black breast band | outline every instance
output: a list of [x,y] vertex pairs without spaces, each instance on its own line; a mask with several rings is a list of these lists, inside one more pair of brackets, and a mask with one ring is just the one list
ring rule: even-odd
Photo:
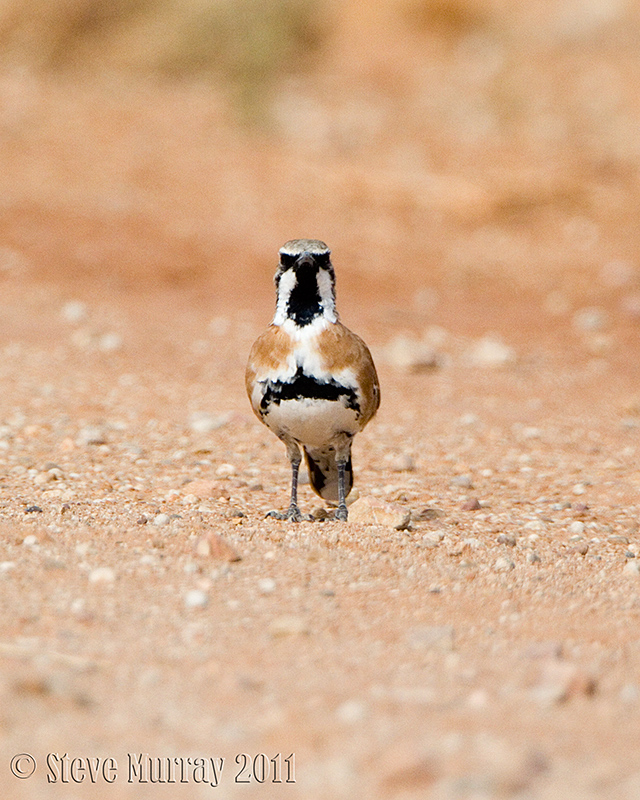
[[289,381],[267,381],[266,390],[259,406],[264,413],[272,403],[278,404],[283,400],[318,399],[334,401],[345,400],[345,406],[359,412],[356,393],[354,389],[345,386],[332,379],[325,381],[321,381],[304,373],[300,365],[294,376]]

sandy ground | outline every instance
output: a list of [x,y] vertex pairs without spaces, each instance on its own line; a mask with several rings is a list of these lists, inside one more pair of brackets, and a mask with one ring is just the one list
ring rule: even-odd
[[[81,86],[15,74],[2,79],[0,266],[0,784],[5,798],[355,798],[631,800],[640,796],[640,643],[639,439],[640,435],[640,284],[631,143],[581,139],[575,148],[487,136],[484,143],[429,134],[433,159],[428,169],[402,142],[393,154],[336,111],[331,151],[293,127],[275,138],[231,127],[222,102],[207,88]],[[369,343],[380,373],[383,406],[353,447],[357,494],[349,522],[279,523],[264,515],[287,504],[289,473],[283,446],[252,416],[242,383],[249,345],[271,319],[277,248],[298,235],[323,238],[333,247],[342,319]],[[11,774],[11,758],[31,754],[38,766],[28,779]],[[307,485],[301,487],[303,509],[320,506]],[[341,104],[330,80],[315,87]],[[12,764],[15,772],[30,771],[25,757]]]

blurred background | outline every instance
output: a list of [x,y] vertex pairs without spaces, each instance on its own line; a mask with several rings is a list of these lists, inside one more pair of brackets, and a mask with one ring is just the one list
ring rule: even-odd
[[[529,797],[628,800],[640,797],[638,646],[640,363],[640,0],[0,0],[0,590],[0,762],[26,749],[40,760],[39,780],[8,783],[11,798],[72,797],[45,784],[42,754],[61,748],[82,756],[113,755],[124,746],[177,755],[225,753],[245,752],[299,752],[300,798],[421,797],[441,773],[461,776],[428,796],[447,799]],[[383,388],[380,414],[355,443],[359,491],[413,509],[415,532],[357,526],[337,533],[282,531],[262,522],[265,512],[286,503],[290,470],[279,441],[251,415],[243,384],[246,354],[272,315],[277,250],[287,239],[323,238],[333,250],[341,318],[371,345]],[[251,795],[228,783],[224,797],[283,797],[256,783]],[[212,530],[243,555],[238,563],[209,539]],[[528,791],[538,776],[552,788],[539,796]]]
[[638,283],[637,171],[640,153],[640,4],[631,0],[540,0],[518,5],[502,0],[117,0],[106,4],[96,0],[3,0],[0,4],[0,244],[0,265],[6,275],[27,273],[39,279],[90,282],[142,291],[163,285],[253,297],[253,268],[266,277],[273,271],[275,250],[290,237],[313,236],[330,242],[346,285],[369,287],[428,306],[436,292],[496,292],[505,304],[518,297],[551,315],[590,302],[619,304],[631,317],[640,314]]

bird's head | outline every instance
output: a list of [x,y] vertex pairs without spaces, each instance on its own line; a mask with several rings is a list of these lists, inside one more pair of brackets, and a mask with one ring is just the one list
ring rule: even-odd
[[337,319],[335,308],[335,275],[331,260],[331,251],[325,243],[319,240],[305,239],[295,239],[287,242],[279,251],[280,261],[274,278],[277,292],[277,306],[275,322],[281,324],[286,319],[291,319],[299,326],[305,326],[318,317],[323,316],[334,323]]

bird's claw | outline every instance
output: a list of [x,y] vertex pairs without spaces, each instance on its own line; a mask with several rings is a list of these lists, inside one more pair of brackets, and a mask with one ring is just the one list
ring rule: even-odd
[[271,511],[267,513],[266,517],[284,521],[295,522],[307,521],[310,522],[316,521],[314,517],[310,515],[303,515],[298,507],[294,505],[291,505],[286,512]]
[[348,521],[348,510],[346,505],[341,505],[336,508],[335,513],[335,519],[344,522]]

